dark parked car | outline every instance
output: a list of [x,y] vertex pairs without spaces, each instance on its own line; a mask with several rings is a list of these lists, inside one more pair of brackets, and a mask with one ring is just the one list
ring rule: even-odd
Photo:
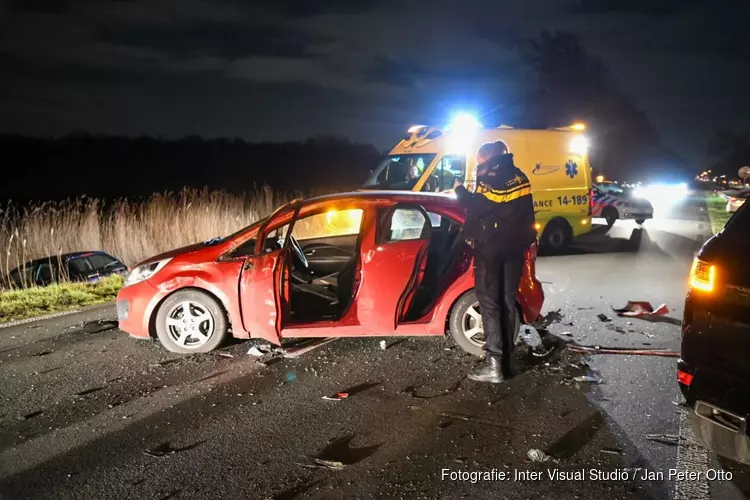
[[750,417],[750,259],[750,204],[744,204],[728,222],[723,230],[705,243],[694,261],[690,275],[690,286],[685,305],[681,354],[678,364],[678,379],[680,387],[693,411],[693,427],[706,446],[718,454],[739,462],[750,464],[750,439],[746,420]]
[[93,282],[113,274],[125,275],[128,270],[127,266],[107,253],[99,251],[80,252],[47,257],[32,261],[11,271],[9,277],[15,287],[38,286],[43,286],[63,280]]

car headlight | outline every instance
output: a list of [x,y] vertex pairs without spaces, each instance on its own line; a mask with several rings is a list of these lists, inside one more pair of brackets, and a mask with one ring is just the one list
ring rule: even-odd
[[124,283],[124,286],[129,286],[146,280],[152,277],[170,262],[172,258],[169,258],[158,261],[152,262],[138,266],[131,271],[127,276]]
[[691,288],[706,292],[711,292],[714,290],[716,278],[716,266],[695,258],[691,267],[689,283]]

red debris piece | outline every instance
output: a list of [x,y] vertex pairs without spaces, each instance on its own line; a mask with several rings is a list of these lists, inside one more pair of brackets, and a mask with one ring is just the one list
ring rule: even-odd
[[669,311],[668,307],[664,304],[660,305],[658,308],[654,309],[650,302],[644,301],[628,301],[624,308],[618,309],[612,308],[617,315],[621,317],[640,317],[645,316],[666,315]]

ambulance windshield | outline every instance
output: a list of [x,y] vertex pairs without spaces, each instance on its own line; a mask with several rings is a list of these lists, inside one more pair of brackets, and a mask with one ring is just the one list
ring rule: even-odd
[[383,161],[371,174],[364,186],[365,188],[376,189],[411,190],[416,184],[426,168],[431,164],[437,154],[401,154],[387,156]]

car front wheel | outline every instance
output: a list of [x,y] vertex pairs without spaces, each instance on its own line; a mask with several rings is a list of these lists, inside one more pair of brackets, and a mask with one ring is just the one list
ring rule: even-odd
[[225,312],[219,303],[211,296],[204,292],[191,289],[176,292],[167,298],[159,308],[155,323],[157,336],[164,347],[170,351],[178,353],[203,353],[212,351],[220,346],[226,338],[228,333],[228,323]]
[[[479,357],[484,356],[483,346],[485,340],[481,315],[478,301],[475,291],[471,290],[458,299],[452,310],[449,322],[449,328],[451,335],[458,346],[468,353]],[[514,344],[518,342],[520,330],[521,319],[519,311],[516,307],[514,310],[513,333]]]

